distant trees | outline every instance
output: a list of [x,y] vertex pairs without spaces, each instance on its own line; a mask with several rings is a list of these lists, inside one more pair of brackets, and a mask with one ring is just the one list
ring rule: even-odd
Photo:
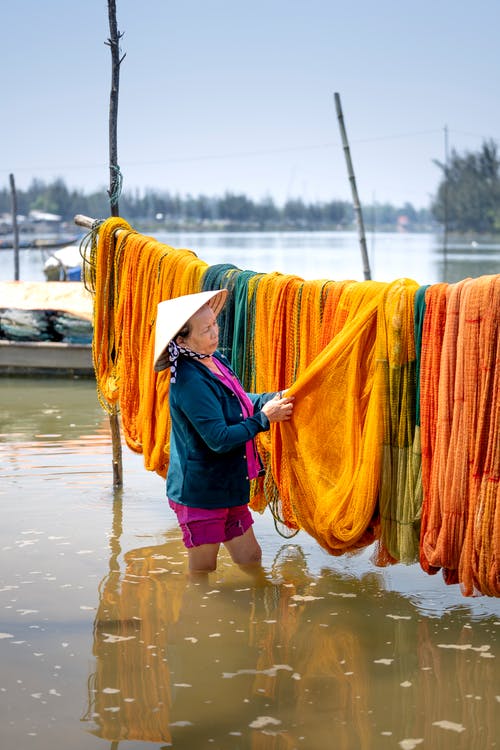
[[[290,198],[282,206],[278,206],[270,195],[256,202],[244,194],[228,191],[222,196],[193,195],[189,194],[183,196],[153,189],[124,191],[120,197],[120,211],[122,216],[133,223],[141,230],[164,226],[169,228],[249,230],[316,230],[349,229],[355,227],[354,211],[350,202],[337,200],[326,202],[306,202],[299,198]],[[60,215],[66,222],[71,222],[77,213],[103,219],[109,215],[109,199],[106,188],[86,195],[82,190],[69,190],[62,178],[47,184],[40,180],[34,180],[27,190],[18,190],[18,209],[20,214],[27,215],[31,209]],[[426,209],[417,210],[407,203],[400,207],[384,204],[363,207],[367,229],[371,228],[391,230],[401,226],[400,219],[405,216],[404,226],[410,229],[428,229],[431,222],[430,212]],[[6,187],[0,190],[0,213],[10,214],[11,209],[10,190]]]
[[433,215],[439,223],[447,224],[450,231],[464,232],[491,233],[500,231],[500,162],[497,145],[492,139],[483,142],[481,149],[477,152],[466,152],[460,155],[456,150],[452,150],[448,165],[435,161],[444,174],[439,186],[436,197],[431,207]]
[[[62,178],[48,184],[35,178],[27,190],[17,190],[17,200],[19,214],[27,216],[31,210],[37,210],[57,214],[67,221],[71,221],[78,212],[92,216],[109,216],[109,199],[106,191],[104,190],[86,195],[82,192],[77,190],[69,190]],[[4,187],[0,192],[0,213],[8,214],[11,210],[11,200],[10,191]]]
[[[249,230],[323,230],[355,228],[354,211],[350,202],[338,200],[308,203],[299,198],[291,198],[279,207],[270,196],[256,201],[241,193],[228,191],[221,196],[191,195],[182,196],[157,189],[124,191],[120,197],[120,214],[141,229],[162,225],[169,228]],[[500,156],[496,142],[492,139],[484,141],[479,151],[460,153],[453,149],[448,164],[434,161],[443,173],[435,197],[428,209],[415,209],[410,202],[398,207],[387,203],[362,206],[366,230],[431,230],[437,223],[446,224],[449,232],[500,233]],[[18,213],[27,215],[31,209],[60,215],[69,223],[77,213],[103,219],[109,215],[109,198],[106,188],[87,194],[80,190],[70,190],[61,178],[48,184],[35,178],[27,190],[17,190]],[[10,214],[11,209],[10,189],[6,186],[0,190],[0,213]]]

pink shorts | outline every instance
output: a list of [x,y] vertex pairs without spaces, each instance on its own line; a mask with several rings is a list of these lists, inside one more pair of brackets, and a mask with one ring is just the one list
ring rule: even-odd
[[226,542],[245,533],[253,523],[253,519],[247,505],[243,505],[226,508],[207,509],[191,507],[169,500],[169,505],[174,511],[183,534],[183,541],[186,548],[191,548],[206,544],[214,544]]

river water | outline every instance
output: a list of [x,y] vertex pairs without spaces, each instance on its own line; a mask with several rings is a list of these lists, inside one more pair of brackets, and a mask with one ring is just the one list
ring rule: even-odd
[[[363,267],[358,235],[354,232],[192,233],[166,233],[158,231],[154,236],[160,241],[174,246],[192,249],[209,264],[232,263],[240,268],[263,272],[279,271],[298,275],[306,279],[363,280]],[[500,272],[500,243],[481,240],[448,240],[445,249],[442,237],[428,233],[387,233],[367,233],[366,244],[372,279],[388,282],[401,277],[411,278],[423,285],[440,281],[455,282],[468,277]],[[44,280],[43,263],[51,251],[39,249],[20,250],[20,278],[27,281]],[[0,250],[0,280],[11,280],[14,276],[13,250]]]
[[[398,749],[467,750],[500,746],[500,686],[499,653],[500,599],[463,597],[458,586],[446,586],[440,575],[428,576],[417,565],[376,568],[369,548],[357,555],[332,558],[303,532],[288,540],[278,534],[268,513],[255,516],[255,530],[263,549],[263,569],[251,577],[222,553],[218,570],[202,582],[187,578],[185,554],[173,516],[165,501],[163,479],[144,470],[141,457],[124,448],[124,489],[113,492],[108,421],[98,404],[93,380],[3,378],[0,382],[0,501],[4,512],[0,529],[0,738],[2,748],[49,750],[59,746],[79,750],[160,748],[250,750]],[[333,235],[223,235],[171,235],[159,238],[177,247],[190,247],[209,263],[229,262],[258,271],[280,270],[311,278],[363,278],[354,234],[349,248]],[[424,283],[449,280],[499,271],[499,247],[449,249],[445,259],[438,242],[430,237],[390,235],[384,248],[378,235],[372,249],[374,277],[389,280],[404,274]],[[21,277],[43,278],[39,251],[22,251]],[[2,279],[10,277],[1,251]]]

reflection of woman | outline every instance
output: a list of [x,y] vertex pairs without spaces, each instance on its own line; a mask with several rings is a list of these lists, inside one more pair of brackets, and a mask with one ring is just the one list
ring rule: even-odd
[[177,517],[188,553],[190,571],[215,571],[220,543],[225,545],[234,561],[240,564],[257,563],[261,558],[261,550],[251,527],[253,520],[247,506],[249,499],[249,480],[257,477],[262,468],[254,440],[258,433],[269,429],[269,423],[290,420],[294,401],[281,393],[247,394],[224,356],[217,351],[218,331],[216,316],[225,304],[227,293],[226,289],[187,295],[162,302],[158,306],[155,340],[155,370],[171,369],[169,399],[171,422],[170,455],[167,479],[167,498]]

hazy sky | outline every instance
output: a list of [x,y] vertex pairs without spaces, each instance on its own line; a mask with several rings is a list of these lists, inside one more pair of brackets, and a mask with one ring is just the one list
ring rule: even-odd
[[[116,0],[118,27],[124,34],[119,99],[118,155],[126,190],[157,188],[182,193],[220,195],[226,190],[243,192],[257,200],[270,194],[279,204],[291,196],[308,200],[350,200],[351,196],[333,98],[334,91],[340,94],[361,201],[427,206],[442,175],[432,160],[445,158],[445,125],[449,130],[449,149],[477,151],[485,138],[500,139],[500,0],[460,3],[455,0],[351,0],[174,0]],[[108,185],[108,119],[111,64],[107,0],[0,0],[2,35],[0,155],[0,181],[8,188],[9,173],[14,173],[18,187],[25,188],[35,177],[48,181],[61,176],[69,186],[89,191]]]

